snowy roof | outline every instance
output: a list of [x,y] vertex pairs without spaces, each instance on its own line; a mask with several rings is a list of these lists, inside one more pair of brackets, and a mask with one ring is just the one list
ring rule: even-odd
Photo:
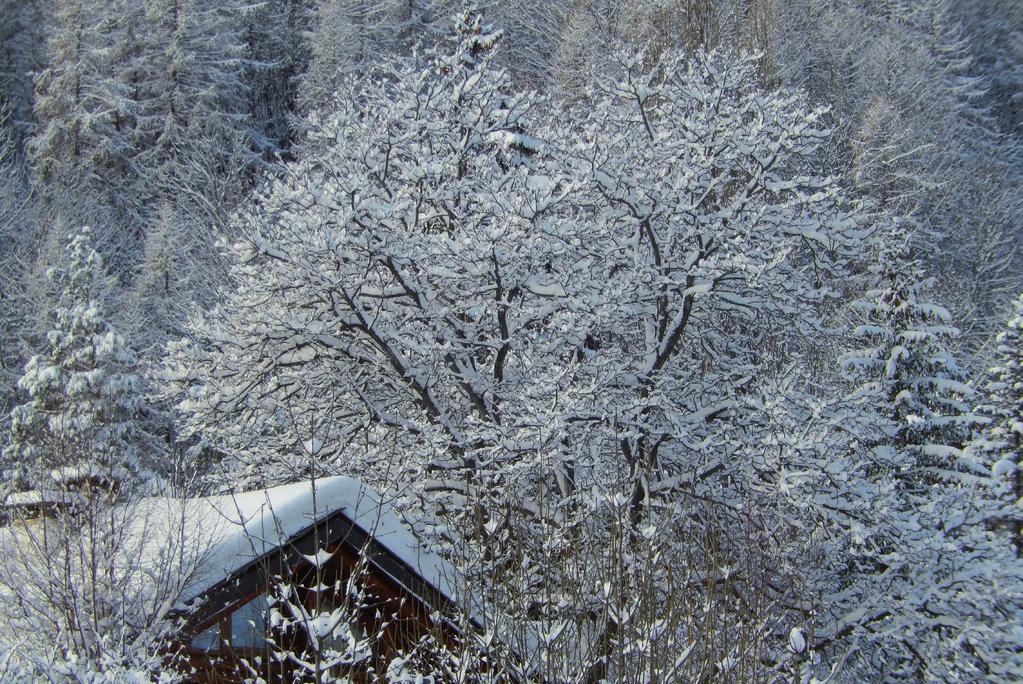
[[[174,525],[174,513],[179,513],[189,536],[203,541],[201,558],[194,573],[179,596],[178,605],[182,609],[217,585],[300,536],[317,522],[339,512],[456,607],[468,610],[468,617],[478,627],[483,627],[485,614],[478,597],[459,582],[460,574],[451,564],[435,554],[426,551],[410,529],[378,494],[357,480],[349,477],[338,476],[316,480],[315,489],[309,481],[249,492],[185,500],[185,508],[182,512],[180,499],[150,499],[149,507],[158,512],[170,502],[172,510],[159,513]],[[528,653],[536,648],[539,639],[530,629],[518,647]],[[145,524],[146,515],[135,516],[136,524]],[[428,605],[437,608],[427,596],[418,596]],[[414,593],[415,587],[403,585],[404,590]]]
[[[347,477],[329,477],[310,482],[303,482],[250,492],[186,500],[182,520],[202,546],[202,557],[191,580],[180,597],[180,602],[188,602],[239,570],[279,548],[290,540],[329,515],[340,512],[447,598],[454,599],[456,573],[453,567],[441,558],[425,551],[409,529],[377,494],[355,479]],[[152,506],[166,506],[173,499],[153,499]]]
[[100,480],[110,476],[110,471],[92,466],[66,466],[48,471],[54,483],[52,488],[34,489],[10,492],[3,499],[1,504],[5,507],[12,507],[45,504],[65,504],[80,501],[80,493],[59,488],[60,485],[66,485],[87,479]]
[[[124,589],[172,601],[179,609],[186,609],[195,599],[313,528],[316,523],[341,514],[374,542],[376,550],[382,548],[443,597],[456,604],[457,572],[445,560],[424,550],[409,528],[400,520],[393,508],[362,483],[350,477],[332,477],[249,492],[198,498],[150,497],[116,507],[110,514],[122,520],[114,522],[115,535],[98,543],[111,545],[97,549],[97,554],[117,554],[116,565],[125,568]],[[53,553],[46,548],[60,537],[41,535],[47,521],[22,521],[0,529],[0,555],[9,560],[1,570],[29,573],[40,564],[42,556]],[[10,494],[5,502],[8,506],[34,504],[55,500],[54,492],[31,491]],[[413,587],[405,586],[401,577],[393,577],[409,592]],[[420,596],[430,606],[429,596]]]
[[[402,588],[437,610],[435,595],[419,595],[417,591],[432,589],[457,608],[468,609],[470,619],[479,628],[484,624],[482,605],[459,581],[460,574],[445,560],[425,550],[409,528],[377,493],[351,477],[330,477],[262,490],[199,498],[151,497],[113,509],[115,533],[98,552],[105,557],[108,553],[113,566],[123,568],[126,576],[115,584],[140,605],[173,604],[175,611],[190,612],[192,608],[220,611],[216,604],[204,605],[201,599],[248,571],[255,563],[301,537],[315,525],[340,514],[372,540],[377,551],[383,550],[418,576],[409,586],[407,572],[390,572],[397,567],[392,560],[377,568],[391,576]],[[0,529],[0,577],[0,603],[14,599],[6,594],[19,585],[18,577],[35,578],[49,543],[40,525],[46,521],[25,521]],[[523,650],[530,652],[538,641],[531,632]],[[72,551],[78,549],[79,540],[71,540]],[[58,535],[48,538],[60,544]]]
[[81,464],[77,465],[65,466],[53,469],[49,471],[50,476],[55,482],[64,483],[71,483],[80,480],[109,478],[117,475],[109,469],[95,464]]

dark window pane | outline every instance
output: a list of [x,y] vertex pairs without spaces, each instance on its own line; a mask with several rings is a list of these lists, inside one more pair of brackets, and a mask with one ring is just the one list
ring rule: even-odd
[[193,650],[208,652],[214,652],[219,650],[220,634],[218,624],[214,625],[202,633],[193,638],[190,645]]
[[235,648],[263,648],[266,642],[266,632],[267,618],[269,611],[266,595],[261,594],[240,608],[231,615],[231,645]]

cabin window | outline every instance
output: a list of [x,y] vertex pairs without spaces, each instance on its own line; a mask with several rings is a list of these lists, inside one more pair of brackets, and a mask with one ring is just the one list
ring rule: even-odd
[[232,614],[230,619],[231,633],[230,644],[235,648],[261,649],[266,645],[266,632],[269,609],[267,598],[265,594],[261,594],[241,607]]
[[205,652],[214,652],[219,650],[220,642],[220,634],[219,625],[215,624],[213,626],[193,638],[190,645],[193,650]]

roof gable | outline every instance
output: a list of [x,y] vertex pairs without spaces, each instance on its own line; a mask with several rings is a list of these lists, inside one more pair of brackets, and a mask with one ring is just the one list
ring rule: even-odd
[[[365,556],[375,576],[386,580],[430,609],[448,612],[457,609],[454,568],[435,555],[425,552],[411,533],[374,493],[351,478],[331,478],[317,481],[314,498],[312,486],[306,483],[228,497],[214,497],[204,500],[205,513],[216,525],[213,543],[194,580],[182,594],[178,609],[189,614],[188,622],[194,625],[203,624],[265,586],[268,570],[283,568],[294,569],[303,563],[312,564],[323,549],[344,546],[352,553]],[[224,509],[229,500],[234,510]]]
[[414,573],[450,601],[456,596],[457,573],[451,565],[436,555],[426,552],[408,528],[376,493],[355,479],[339,476],[281,486],[265,490],[188,500],[180,503],[186,507],[182,517],[204,547],[203,558],[179,599],[179,603],[186,604],[284,546],[294,547],[306,535],[311,536],[317,524],[331,523],[331,538],[344,538],[350,543],[364,542],[366,536],[371,537],[377,550]]

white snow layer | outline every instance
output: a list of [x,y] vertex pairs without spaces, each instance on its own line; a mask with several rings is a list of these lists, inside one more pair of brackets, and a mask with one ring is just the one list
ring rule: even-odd
[[[353,478],[339,476],[316,480],[315,487],[308,481],[257,491],[192,499],[149,498],[135,506],[129,521],[147,541],[152,552],[158,553],[168,537],[179,535],[185,545],[192,543],[199,557],[194,574],[179,597],[179,603],[187,603],[236,571],[277,548],[319,520],[339,510],[444,595],[455,600],[456,570],[437,555],[426,552],[390,506],[383,502],[377,494]],[[162,522],[168,525],[167,534],[162,535],[152,528]]]

